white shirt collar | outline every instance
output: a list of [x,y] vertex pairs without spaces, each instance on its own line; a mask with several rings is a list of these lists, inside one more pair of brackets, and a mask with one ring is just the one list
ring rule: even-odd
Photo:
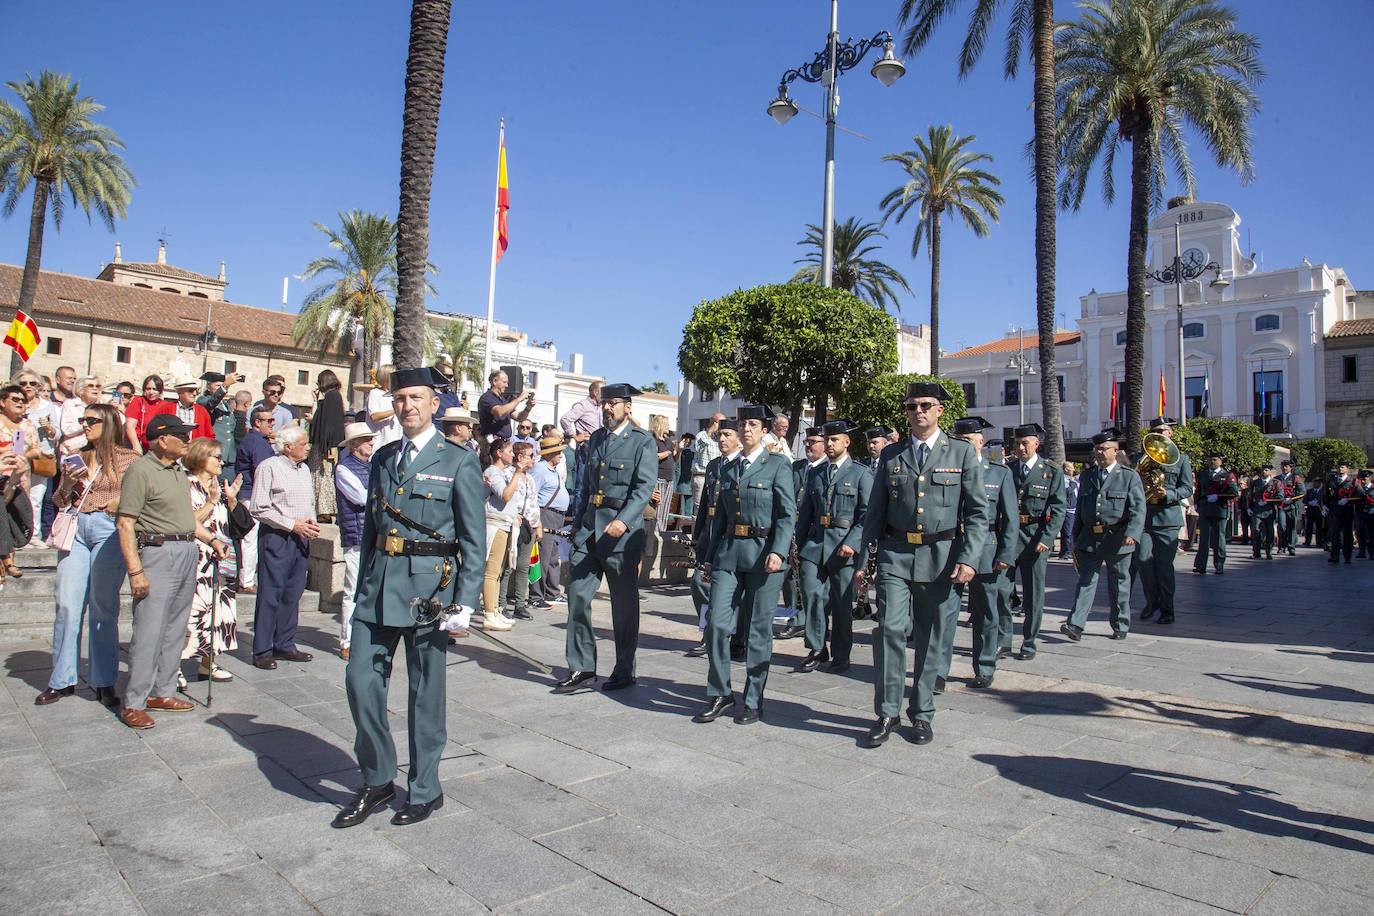
[[[426,424],[424,428],[412,438],[403,435],[402,442],[403,443],[402,454],[404,453],[406,444],[414,445],[416,456],[437,434],[437,429],[431,424]],[[411,456],[413,461],[414,455]]]
[[623,435],[630,422],[628,416],[619,426],[612,431],[614,435],[618,436]]
[[808,468],[815,468],[826,462],[828,460],[824,455],[821,458],[814,461],[808,461]]
[[760,444],[753,452],[742,454],[744,458],[751,463],[756,460],[765,450],[764,444]]
[[733,452],[726,454],[722,453],[722,460],[727,463],[733,461],[741,455],[741,448],[736,448]]
[[1038,462],[1038,453],[1033,455],[1022,463],[1027,471],[1032,470]]
[[925,443],[929,449],[933,450],[933,449],[940,434],[941,430],[937,427],[928,439],[916,440]]
[[1117,470],[1120,466],[1117,462],[1113,462],[1112,464],[1103,469],[1104,473],[1109,474]]
[[849,459],[847,453],[841,453],[839,459],[831,462],[837,470],[843,466]]

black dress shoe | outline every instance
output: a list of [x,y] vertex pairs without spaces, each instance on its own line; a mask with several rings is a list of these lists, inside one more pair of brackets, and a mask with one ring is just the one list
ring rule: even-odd
[[1140,612],[1139,619],[1142,621],[1147,621],[1154,617],[1156,612],[1156,609],[1152,607],[1146,607]]
[[406,826],[421,822],[429,817],[431,813],[443,807],[445,797],[441,795],[430,801],[423,803],[408,803],[392,817],[390,823],[397,826]]
[[592,686],[595,682],[596,676],[594,672],[588,671],[570,671],[567,677],[557,683],[554,689],[554,693],[565,694],[571,693],[583,688]]
[[934,685],[934,694],[942,694],[945,692],[946,684],[946,679],[937,675]]
[[776,639],[790,639],[800,637],[805,635],[805,628],[800,626],[789,624],[778,632]]
[[693,722],[700,723],[707,723],[712,722],[735,705],[733,696],[711,697],[706,707],[693,717]]
[[875,724],[871,727],[866,737],[866,746],[872,748],[878,747],[885,743],[893,731],[897,728],[900,720],[896,717],[889,717],[885,716],[879,718]]
[[1021,661],[1029,661],[1034,659],[1037,654],[1037,650],[1029,648],[1023,647],[1020,652],[1019,657]]
[[1010,657],[1012,653],[1010,647],[1000,647],[997,651],[996,658],[998,661]]
[[522,606],[517,608],[512,612],[512,616],[516,619],[525,620],[532,620],[534,619],[532,614],[527,607]]
[[255,656],[253,662],[254,666],[260,669],[267,670],[275,670],[277,667],[277,661],[269,654],[264,654],[259,656]]
[[969,684],[970,688],[985,689],[991,687],[993,683],[994,677],[990,675],[986,676],[976,676]]
[[829,660],[829,654],[824,650],[817,652],[810,652],[797,668],[797,672],[807,673],[817,670],[822,664]]
[[56,702],[64,697],[73,695],[75,691],[75,685],[62,688],[46,688],[37,695],[34,701],[35,705],[48,705]]
[[297,649],[286,651],[273,653],[274,659],[296,662],[309,662],[313,660],[313,654]]
[[626,688],[634,685],[636,681],[635,677],[613,673],[602,686],[602,691],[614,691]]
[[761,720],[761,715],[759,710],[744,705],[741,710],[734,720],[736,724],[743,725],[753,724]]
[[1110,636],[1111,640],[1123,640],[1127,638],[1129,632],[1120,630],[1113,630]]
[[732,645],[730,649],[730,657],[732,661],[745,661],[747,656],[747,651],[745,647],[737,647]]
[[920,745],[925,745],[933,742],[933,729],[930,723],[923,720],[915,720],[913,724],[909,739],[913,744]]
[[1073,642],[1079,642],[1082,636],[1083,630],[1078,627],[1068,623],[1063,623],[1060,628],[1060,632]]
[[685,654],[686,657],[695,658],[705,656],[709,650],[706,643],[703,641],[689,648]]
[[828,673],[838,674],[849,670],[852,664],[847,660],[842,661],[832,661],[827,668]]
[[110,686],[106,687],[94,687],[95,699],[104,705],[112,708],[120,705],[120,700],[113,687]]
[[1163,625],[1169,625],[1175,623],[1175,617],[1173,611],[1164,611],[1160,616],[1158,620],[1158,624]]
[[396,791],[394,783],[389,783],[384,786],[376,787],[365,787],[357,792],[353,797],[333,819],[331,826],[335,828],[345,828],[362,824],[372,813],[390,804],[395,799]]

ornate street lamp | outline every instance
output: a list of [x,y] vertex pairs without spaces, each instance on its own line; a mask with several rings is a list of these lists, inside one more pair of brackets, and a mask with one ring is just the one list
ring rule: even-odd
[[1160,270],[1147,272],[1147,276],[1162,284],[1174,283],[1176,290],[1176,307],[1178,374],[1177,383],[1179,418],[1180,425],[1186,425],[1186,383],[1183,320],[1183,282],[1196,279],[1209,271],[1214,271],[1216,275],[1209,285],[1211,289],[1221,290],[1229,286],[1230,281],[1222,277],[1220,265],[1216,261],[1201,262],[1201,258],[1185,261],[1181,245],[1181,228],[1182,220],[1181,216],[1176,219],[1175,232],[1175,254],[1170,263]]
[[1017,370],[1018,390],[1019,425],[1025,425],[1025,402],[1023,378],[1027,376],[1035,377],[1037,370],[1025,354],[1024,347],[1024,330],[1018,327],[1017,331],[1018,343],[1017,352],[1010,357],[1006,369],[1011,370]]

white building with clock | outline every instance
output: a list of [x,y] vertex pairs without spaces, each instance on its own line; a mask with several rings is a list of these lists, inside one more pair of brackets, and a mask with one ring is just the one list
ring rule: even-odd
[[[1161,272],[1175,256],[1175,227],[1180,227],[1183,262],[1195,269],[1214,262],[1218,266],[1183,286],[1183,321],[1185,389],[1179,399],[1176,286],[1150,280],[1145,349],[1145,417],[1155,416],[1161,373],[1164,380],[1168,415],[1179,416],[1181,402],[1187,416],[1229,417],[1253,422],[1268,434],[1303,439],[1325,435],[1326,374],[1323,365],[1325,336],[1337,322],[1355,318],[1356,292],[1343,269],[1303,258],[1297,266],[1264,271],[1241,246],[1240,216],[1225,203],[1176,201],[1150,223],[1150,272]],[[1077,339],[1066,333],[1058,347],[1065,432],[1070,437],[1088,436],[1112,421],[1113,386],[1124,382],[1126,292],[1099,293],[1095,289],[1082,297]],[[1027,418],[1039,419],[1039,380],[1025,378],[1022,386],[1003,345],[992,359],[985,344],[942,357],[941,370],[973,390],[983,416],[999,427],[1013,424],[1020,404],[1005,402],[1025,389]],[[1022,350],[1033,366],[1037,359],[1033,337]],[[1125,409],[1118,397],[1117,423],[1124,423]]]

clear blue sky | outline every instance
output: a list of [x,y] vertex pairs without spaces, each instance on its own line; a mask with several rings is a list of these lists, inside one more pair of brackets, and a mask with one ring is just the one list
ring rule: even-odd
[[[824,0],[656,3],[489,0],[455,4],[432,209],[431,259],[439,266],[437,309],[481,314],[485,305],[498,117],[506,116],[512,201],[510,249],[498,272],[497,315],[533,336],[587,354],[587,370],[632,381],[675,380],[680,329],[698,300],[790,276],[804,224],[820,222],[823,124],[804,114],[781,128],[764,114],[780,74],[823,47],[829,4]],[[325,250],[312,224],[354,207],[395,213],[408,5],[404,0],[124,4],[70,0],[60,4],[21,4],[8,11],[0,45],[5,81],[47,68],[75,74],[125,141],[138,184],[129,216],[114,235],[76,215],[45,240],[45,267],[93,276],[120,239],[126,260],[151,260],[165,226],[171,262],[211,274],[226,259],[232,301],[275,307],[283,280]],[[1235,205],[1270,269],[1305,257],[1345,267],[1358,287],[1373,288],[1370,81],[1364,59],[1374,35],[1374,3],[1310,0],[1299,8],[1280,0],[1243,0],[1241,23],[1260,36],[1268,76],[1255,132],[1258,179],[1248,187],[1210,165],[1196,143],[1200,196]],[[912,134],[946,121],[994,156],[1007,200],[1001,222],[985,241],[953,227],[944,234],[942,338],[947,350],[997,337],[1011,324],[1034,325],[1031,186],[1023,146],[1030,133],[1029,79],[1007,84],[1000,75],[1001,28],[978,72],[961,84],[954,73],[962,15],[890,90],[866,75],[872,57],[842,80],[841,123],[873,139],[839,135],[837,215],[877,219],[877,202],[901,177],[882,154],[910,148]],[[1125,199],[1109,209],[1096,197],[1059,223],[1059,309],[1071,322],[1083,292],[1123,288],[1126,235]],[[909,257],[910,229],[892,231],[885,257],[904,271],[915,292],[900,301],[903,321],[928,320],[928,261]],[[843,0],[840,33],[856,37],[894,26],[897,0]],[[0,226],[0,261],[23,263],[28,202]],[[819,87],[800,84],[793,95],[805,108],[821,109]],[[290,309],[297,310],[306,290],[292,279]]]

